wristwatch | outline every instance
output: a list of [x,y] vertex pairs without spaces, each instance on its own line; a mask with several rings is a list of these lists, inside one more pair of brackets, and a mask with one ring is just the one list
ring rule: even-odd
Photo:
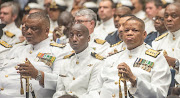
[[38,75],[36,76],[36,80],[40,81],[42,79],[42,75],[41,71],[38,70]]
[[179,68],[179,60],[177,58],[175,62],[175,67],[176,69]]

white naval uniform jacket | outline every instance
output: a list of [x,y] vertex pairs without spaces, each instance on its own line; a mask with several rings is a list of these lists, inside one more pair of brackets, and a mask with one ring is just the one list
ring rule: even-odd
[[117,30],[114,25],[114,21],[113,16],[112,18],[108,20],[105,22],[104,22],[100,25],[94,29],[94,33],[98,36],[98,38],[105,40],[105,39],[109,33],[111,33]]
[[[3,29],[3,34],[1,38],[1,40],[3,40],[7,42],[9,44],[14,44],[20,42],[20,41],[19,37],[22,36],[22,33],[20,29],[18,28],[17,27],[14,22],[13,23],[6,25]],[[15,36],[11,38],[6,35],[5,34],[6,31],[13,33]]]
[[[7,54],[7,59],[5,60],[3,65],[0,68],[0,89],[1,87],[0,94],[0,98],[25,98],[25,95],[21,95],[20,92],[20,75],[15,68],[16,65],[17,67],[17,64],[24,63],[26,57],[27,58],[28,58],[31,63],[36,69],[44,72],[44,87],[46,87],[46,81],[51,81],[51,79],[52,79],[56,80],[58,77],[59,69],[59,65],[58,60],[59,60],[58,56],[60,52],[59,49],[59,48],[51,46],[50,45],[50,38],[49,40],[48,38],[33,46],[34,45],[29,44],[25,45],[21,45],[12,49],[9,53],[10,53],[10,58]],[[46,89],[41,86],[40,87],[39,81],[35,80],[36,79],[31,79],[30,82],[32,85],[32,89],[34,90],[36,97],[37,98],[51,98],[55,91],[48,89]],[[52,66],[51,67],[46,64],[45,65],[46,61],[38,61],[37,57],[38,53],[46,53],[50,56],[56,57],[56,58]],[[23,79],[24,90],[25,92],[25,79]],[[30,98],[32,97],[30,92]],[[57,81],[52,82],[53,83]],[[50,77],[52,78],[47,78]]]
[[[124,62],[129,66],[133,74],[136,76],[137,80],[137,85],[134,87],[132,87],[130,82],[128,80],[127,83],[127,87],[129,91],[134,97],[135,98],[165,98],[167,95],[168,90],[171,80],[171,75],[169,67],[167,62],[166,61],[166,60],[162,54],[160,54],[155,58],[145,54],[145,51],[148,50],[148,49],[145,44],[143,44],[132,50],[129,50],[127,49],[120,53],[112,56],[107,59],[108,60],[105,64],[100,74],[99,76],[98,74],[98,82],[97,86],[101,89],[97,90],[100,91],[100,98],[119,98],[119,79],[117,65],[123,62]],[[134,64],[137,58],[141,58],[149,61],[154,62],[154,65],[150,72],[147,71],[142,69],[141,67],[133,67]],[[123,82],[120,82],[123,96],[124,96],[124,86]]]
[[[91,93],[93,86],[95,86],[97,75],[100,72],[102,64],[103,61],[101,61],[92,56],[91,57],[91,52],[89,47],[80,53],[76,54],[69,58],[64,59],[64,62],[63,62],[61,67],[60,74],[57,84],[56,92],[53,96],[53,98],[57,98],[65,94],[75,95],[79,97],[80,98],[93,98],[95,95],[91,95]],[[97,98],[95,96],[94,98]]]
[[[178,59],[180,62],[180,28],[179,30],[175,32],[170,32],[169,30],[168,35],[157,41],[155,39],[152,43],[152,45],[153,49],[157,50],[161,50],[161,49],[166,51],[168,56]],[[180,83],[180,74],[179,74],[175,76],[176,80]],[[175,40],[173,40],[173,35],[175,38]],[[179,70],[180,72],[180,69]]]

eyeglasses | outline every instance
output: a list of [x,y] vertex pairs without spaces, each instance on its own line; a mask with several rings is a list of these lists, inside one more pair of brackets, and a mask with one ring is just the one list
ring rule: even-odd
[[86,22],[90,22],[92,20],[74,20],[74,23],[81,23]]
[[57,11],[59,9],[54,8],[50,8],[50,11]]
[[160,17],[153,17],[153,20],[156,21],[156,20],[160,21],[164,21],[164,18]]

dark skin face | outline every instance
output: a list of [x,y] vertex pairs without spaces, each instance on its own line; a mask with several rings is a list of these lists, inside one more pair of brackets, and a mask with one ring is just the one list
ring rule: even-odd
[[84,26],[74,25],[70,31],[69,34],[69,39],[70,45],[75,52],[78,53],[82,52],[84,50],[88,47],[88,43],[90,39],[90,37],[88,33],[89,32],[85,32],[84,28],[87,28]]
[[180,10],[179,9],[180,7],[178,7],[174,5],[170,4],[172,5],[167,6],[165,12],[164,17],[165,25],[168,30],[172,32],[174,32],[180,29]]
[[118,28],[118,24],[120,23],[118,23],[121,16],[126,14],[127,12],[127,11],[121,8],[117,8],[115,11],[114,18],[114,23],[116,28]]
[[161,34],[166,31],[167,31],[167,30],[164,24],[164,15],[165,9],[161,9],[157,14],[155,17],[154,22],[155,29]]
[[45,39],[48,38],[49,28],[43,24],[45,23],[40,19],[27,19],[25,23],[25,32],[23,32],[23,36],[25,36],[27,41],[31,44],[32,44],[34,45],[39,43]]
[[126,22],[125,21],[124,28],[124,32],[122,34],[123,40],[126,44],[128,49],[131,50],[143,44],[144,40],[145,39],[147,34],[145,34],[147,33],[143,30],[142,25],[139,21],[135,20],[130,20]]

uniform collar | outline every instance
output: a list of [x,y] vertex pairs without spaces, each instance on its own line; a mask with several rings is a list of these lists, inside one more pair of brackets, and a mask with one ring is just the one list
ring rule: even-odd
[[171,32],[173,36],[174,35],[177,39],[180,35],[180,29],[174,32]]
[[89,55],[90,55],[90,48],[88,46],[85,50],[77,54],[75,54],[75,57],[79,60],[81,60],[85,58]]
[[35,45],[33,45],[31,44],[33,50],[37,50],[41,48],[46,47],[48,44],[49,46],[50,40],[48,37],[47,39],[46,39]]
[[11,29],[15,27],[16,27],[15,22],[13,22],[11,23],[6,25],[3,29],[3,31],[6,31]]
[[145,47],[145,43],[143,43],[143,44],[131,50],[126,49],[128,50],[127,51],[131,54],[136,54],[140,52],[142,52],[143,47]]
[[108,20],[102,23],[104,27],[112,25],[114,25],[114,21],[113,17]]

